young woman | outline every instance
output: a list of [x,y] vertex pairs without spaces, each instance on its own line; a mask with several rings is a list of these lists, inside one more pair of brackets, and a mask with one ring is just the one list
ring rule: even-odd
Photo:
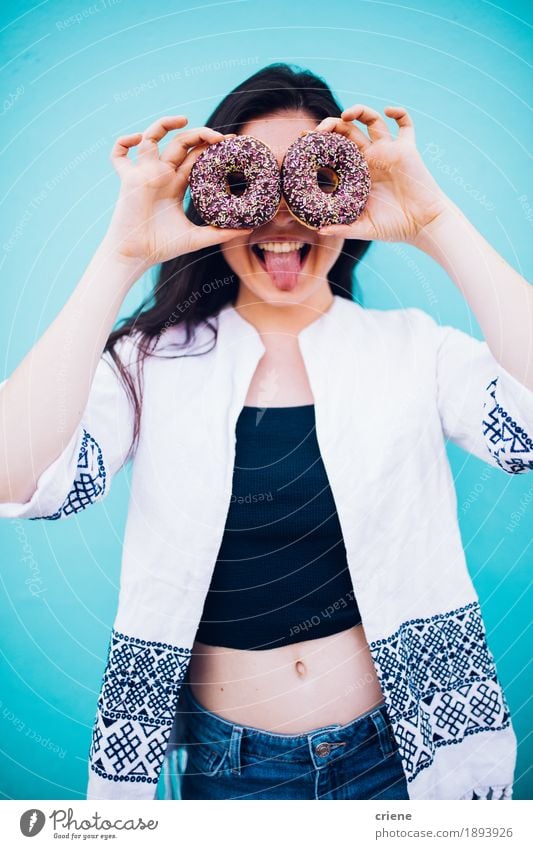
[[[122,186],[107,234],[62,312],[2,387],[0,395],[2,439],[1,516],[60,519],[104,498],[114,473],[134,457],[132,492],[124,547],[120,595],[91,743],[88,798],[153,798],[163,768],[159,794],[165,798],[315,798],[320,799],[511,798],[517,744],[461,546],[453,485],[445,450],[446,437],[511,475],[533,468],[533,368],[529,352],[533,323],[533,295],[527,283],[495,252],[435,183],[417,150],[412,120],[403,107],[386,107],[398,127],[395,138],[380,113],[362,104],[342,111],[324,81],[279,63],[259,71],[229,94],[200,129],[184,130],[185,116],[162,117],[141,133],[118,138],[111,155]],[[283,200],[275,218],[256,230],[225,230],[203,225],[191,205],[182,210],[190,168],[205,148],[230,133],[250,134],[270,145],[280,166],[288,146],[305,130],[342,133],[357,143],[369,163],[373,188],[365,213],[354,225],[310,231],[295,219]],[[420,309],[366,310],[352,300],[352,271],[372,240],[404,242],[426,252],[444,267],[475,313],[487,342],[437,324]],[[111,333],[122,300],[141,275],[154,264],[162,265],[150,307],[145,304]],[[160,151],[157,144],[175,129],[182,130]],[[66,338],[77,339],[65,356]]]

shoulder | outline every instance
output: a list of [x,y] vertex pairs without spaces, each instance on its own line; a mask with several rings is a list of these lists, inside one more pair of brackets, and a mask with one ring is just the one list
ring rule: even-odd
[[143,335],[139,330],[127,332],[115,341],[112,347],[112,351],[108,349],[103,352],[102,359],[110,365],[116,367],[116,360],[117,358],[124,367],[132,366],[138,359],[141,350]]
[[212,344],[214,337],[214,330],[218,323],[218,315],[208,318],[209,324],[202,320],[192,328],[192,332],[188,331],[185,322],[164,327],[146,342],[148,356],[152,355],[159,358],[174,357],[181,353],[199,352]]
[[[187,330],[184,322],[177,325],[165,326],[159,331],[151,335],[140,329],[133,330],[119,338],[112,347],[114,352],[124,366],[130,366],[142,359],[154,356],[174,355],[180,351],[191,350],[206,341],[207,337],[213,339],[213,332],[203,322],[195,327],[193,336],[187,340]],[[109,361],[113,360],[110,351],[106,351],[103,357]],[[216,315],[210,322],[216,322]]]
[[440,327],[437,321],[429,314],[418,307],[410,307],[386,309],[370,308],[361,305],[355,301],[344,298],[339,298],[340,308],[339,312],[347,322],[367,328],[371,332],[388,334],[392,336],[409,337],[432,334]]

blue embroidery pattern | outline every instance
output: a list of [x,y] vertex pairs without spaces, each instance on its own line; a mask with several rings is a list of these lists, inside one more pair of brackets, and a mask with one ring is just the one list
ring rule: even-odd
[[466,736],[481,732],[501,730],[510,724],[509,708],[497,677],[494,659],[487,645],[485,631],[478,602],[472,602],[464,607],[428,618],[405,621],[389,638],[370,643],[370,649],[386,702],[408,783],[433,762],[437,747],[460,743]]
[[[533,469],[533,442],[524,429],[519,426],[498,402],[496,395],[497,382],[499,378],[497,376],[485,389],[494,401],[488,402],[491,409],[483,423],[488,449],[502,470],[510,474],[518,474]],[[526,458],[515,456],[518,454],[525,454]]]
[[113,629],[106,668],[99,698],[90,751],[91,769],[103,778],[115,781],[131,781],[157,783],[177,706],[180,688],[192,653],[190,648],[180,648],[160,642],[148,641],[122,634]]
[[41,519],[56,520],[78,512],[103,497],[106,487],[106,472],[101,449],[98,442],[83,428],[83,436],[78,457],[76,474],[71,489],[62,505],[54,514],[40,517],[31,517],[35,519]]

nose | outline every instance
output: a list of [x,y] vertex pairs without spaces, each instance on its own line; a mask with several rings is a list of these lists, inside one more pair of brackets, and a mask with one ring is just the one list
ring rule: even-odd
[[293,223],[294,219],[285,200],[286,199],[282,196],[278,209],[272,221],[281,226],[286,222],[289,223]]

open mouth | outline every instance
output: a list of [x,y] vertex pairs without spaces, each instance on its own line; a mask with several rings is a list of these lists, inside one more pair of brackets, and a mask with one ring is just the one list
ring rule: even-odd
[[300,274],[311,249],[312,245],[305,242],[284,240],[272,241],[266,240],[257,242],[251,245],[251,250],[276,287],[282,291],[290,291],[295,288],[298,283]]
[[267,241],[263,242],[255,243],[251,246],[251,250],[258,259],[264,269],[268,271],[267,261],[272,257],[265,258],[266,253],[278,255],[298,252],[300,271],[303,266],[306,259],[311,249],[311,244],[298,241],[283,241],[279,242],[273,241]]

